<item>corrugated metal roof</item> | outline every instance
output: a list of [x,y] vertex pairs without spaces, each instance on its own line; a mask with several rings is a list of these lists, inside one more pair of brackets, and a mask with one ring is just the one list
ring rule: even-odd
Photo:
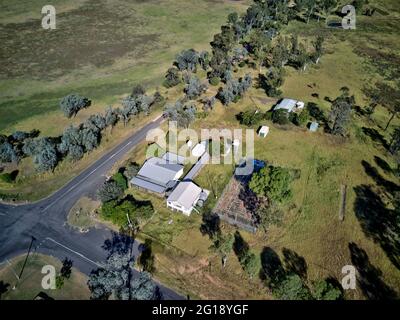
[[146,181],[149,179],[161,185],[165,186],[170,180],[174,180],[179,171],[183,170],[183,166],[179,164],[169,162],[164,159],[154,157],[147,160],[139,171],[137,175],[139,178],[144,177]]
[[163,155],[162,159],[166,160],[166,161],[175,163],[179,164],[183,164],[185,161],[185,157],[179,155],[171,152],[167,152]]
[[208,153],[209,152],[205,152],[201,157],[196,163],[190,170],[186,175],[184,178],[184,180],[193,180],[194,178],[202,168],[202,167],[208,163],[210,157]]
[[288,111],[288,112],[292,112],[292,111],[296,106],[297,101],[292,99],[289,99],[285,98],[273,109],[275,110],[284,109]]
[[185,209],[189,209],[193,206],[194,206],[196,201],[199,197],[202,191],[202,189],[192,182],[186,181],[184,181],[179,183],[172,193],[168,197],[167,201],[172,202],[176,202],[183,206]]
[[147,181],[137,177],[135,177],[131,179],[131,184],[144,189],[149,190],[153,192],[159,193],[163,193],[165,191],[165,187],[159,185],[152,182]]

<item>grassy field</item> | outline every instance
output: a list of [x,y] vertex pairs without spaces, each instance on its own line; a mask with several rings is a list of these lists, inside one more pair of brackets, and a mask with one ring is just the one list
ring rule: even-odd
[[[26,5],[22,2],[2,1],[0,16],[1,38],[0,59],[5,67],[0,70],[0,133],[8,134],[16,130],[26,130],[39,129],[42,136],[58,136],[68,125],[81,123],[92,114],[104,111],[108,105],[119,105],[122,98],[129,93],[134,84],[141,83],[152,92],[161,85],[164,74],[178,52],[186,48],[205,49],[230,11],[243,11],[249,1],[164,1],[129,1],[121,0],[105,1],[79,0],[57,1],[53,3],[57,11],[57,30],[40,30],[41,8],[47,2],[40,0],[35,0]],[[32,159],[24,159],[17,169],[12,166],[5,168],[9,171],[20,170],[15,184],[0,183],[0,198],[23,200],[36,200],[45,196],[63,185],[109,149],[148,120],[143,117],[131,122],[127,128],[118,127],[103,139],[100,147],[73,166],[66,161],[57,167],[54,173],[37,174],[32,165]],[[82,111],[73,120],[64,117],[58,106],[60,98],[72,92],[86,96],[92,100],[91,107]],[[161,93],[173,100],[176,95],[176,89],[161,89]],[[34,188],[40,182],[41,188]]]
[[[285,209],[284,226],[271,228],[267,234],[260,232],[252,234],[240,230],[241,235],[261,262],[266,251],[275,251],[285,265],[283,252],[289,249],[305,260],[308,283],[328,277],[333,277],[340,281],[342,277],[341,270],[344,265],[355,265],[359,271],[357,289],[344,292],[348,299],[385,298],[400,293],[400,285],[398,228],[393,223],[390,200],[394,191],[398,190],[398,180],[393,172],[395,164],[384,145],[394,127],[400,124],[396,118],[387,132],[382,130],[390,115],[382,108],[378,107],[371,120],[355,112],[349,130],[350,136],[346,139],[338,139],[320,130],[316,133],[291,126],[276,126],[269,121],[263,122],[271,128],[267,138],[255,137],[255,157],[271,163],[301,170],[300,178],[293,182],[293,199]],[[363,86],[384,78],[390,81],[399,66],[393,52],[399,52],[398,33],[399,6],[397,0],[387,1],[375,1],[387,10],[389,16],[358,17],[356,31],[335,31],[326,29],[321,23],[312,22],[308,25],[297,22],[290,24],[283,32],[287,34],[296,33],[310,42],[317,32],[323,32],[326,38],[326,52],[318,65],[309,66],[304,73],[287,67],[282,96],[317,103],[327,115],[331,105],[324,97],[333,99],[339,95],[340,87],[347,86],[361,108],[368,104],[361,91]],[[157,211],[138,236],[140,240],[152,239],[156,262],[155,277],[168,286],[194,298],[238,299],[243,298],[271,299],[271,295],[259,277],[250,279],[245,275],[234,253],[229,256],[227,268],[222,268],[219,257],[209,250],[212,241],[200,232],[201,216],[194,213],[190,218],[168,211],[163,199],[135,190],[129,190],[137,199],[150,199]],[[202,128],[240,128],[235,116],[241,111],[258,108],[264,111],[269,110],[275,100],[267,98],[261,89],[252,88],[244,99],[226,108],[218,103],[208,117],[196,121],[191,127],[198,131]],[[208,206],[213,207],[231,175],[232,166],[207,165],[195,181],[202,187],[214,191],[209,197]],[[104,82],[94,81],[93,91],[78,92],[89,96],[88,92],[99,98],[99,106],[115,102],[118,95],[127,92],[136,79],[134,74],[119,83],[126,71],[109,75],[109,98],[104,98]],[[150,53],[147,69],[136,68],[139,75],[141,70],[156,83],[174,55],[162,50],[155,50],[165,63],[155,63]],[[128,160],[144,162],[147,143],[143,143],[123,160],[115,165],[115,170]],[[161,16],[179,3],[164,9],[150,7],[154,2],[147,2],[136,11],[148,16]],[[348,186],[344,221],[339,221],[340,185]],[[171,48],[184,44],[188,48],[199,42],[197,30],[191,29],[191,35],[176,42]],[[200,2],[206,9],[209,5],[218,6],[219,2]],[[234,228],[223,223],[222,230],[234,232]],[[38,116],[20,122],[21,126],[42,116]],[[184,34],[193,25],[179,26]],[[98,74],[110,67],[98,66]],[[215,93],[218,88],[212,87],[207,94]],[[9,93],[17,88],[9,84]],[[122,66],[127,61],[121,58],[120,62]],[[118,91],[111,83],[118,84]],[[57,117],[58,110],[51,114]],[[163,19],[156,19],[160,25]],[[87,80],[79,80],[80,85]]]
[[[390,139],[390,133],[400,122],[396,118],[387,132],[383,128],[390,115],[382,108],[378,107],[371,120],[355,112],[349,130],[349,139],[336,138],[320,130],[316,133],[292,126],[277,126],[268,121],[263,122],[271,128],[267,138],[255,137],[255,152],[256,158],[278,165],[301,170],[301,175],[293,184],[294,200],[285,208],[284,225],[279,228],[273,226],[266,235],[260,231],[255,234],[240,231],[241,235],[262,261],[265,251],[274,250],[285,265],[283,252],[289,249],[305,260],[308,283],[333,276],[340,282],[343,276],[341,272],[343,265],[354,265],[359,272],[356,290],[345,291],[345,297],[349,299],[375,299],[392,297],[400,294],[400,281],[398,241],[395,234],[398,229],[392,224],[389,200],[397,189],[398,179],[392,171],[396,164],[381,142]],[[156,254],[156,276],[164,283],[194,297],[227,299],[244,298],[272,298],[260,279],[249,279],[242,270],[234,253],[229,256],[227,268],[223,269],[219,258],[208,249],[212,242],[200,232],[201,217],[194,213],[190,218],[168,211],[163,200],[136,190],[131,190],[135,197],[142,199],[151,199],[157,211],[154,217],[143,229],[138,238],[153,238],[153,249]],[[365,46],[381,53],[398,52],[398,25],[378,17],[359,17],[359,28],[355,31],[337,31],[325,30],[320,24],[312,23],[308,25],[297,23],[290,24],[285,32],[289,34],[296,31],[300,37],[311,38],[321,28],[327,38],[325,54],[318,65],[311,66],[303,73],[287,67],[282,96],[317,103],[326,114],[330,111],[330,104],[324,97],[333,99],[339,95],[341,87],[347,86],[355,96],[357,105],[363,108],[368,103],[362,93],[363,86],[384,78],[383,70],[372,60],[359,53],[366,51]],[[264,111],[271,108],[273,101],[267,99],[262,90],[253,88],[242,101],[228,107],[218,104],[207,118],[196,121],[191,127],[198,131],[203,128],[236,128],[241,127],[234,116],[241,111],[258,108]],[[219,196],[231,175],[232,169],[229,165],[207,165],[195,180],[201,187],[212,190]],[[342,185],[347,185],[347,195],[343,222],[339,220],[340,190]],[[127,157],[140,163],[144,161],[146,143],[142,145]],[[399,7],[392,1],[390,14],[393,20],[398,17]],[[207,203],[212,207],[217,200],[211,195]],[[232,227],[223,223],[222,230],[235,231]],[[389,70],[395,71],[396,65],[390,66]],[[370,133],[379,132],[383,137],[377,136]],[[312,93],[318,93],[319,97],[313,97]]]
[[23,264],[26,256],[24,255],[12,259],[9,264],[6,263],[0,267],[0,281],[2,288],[0,299],[7,300],[32,300],[41,292],[56,300],[76,300],[89,299],[90,293],[86,283],[88,278],[73,267],[71,277],[64,282],[64,286],[60,289],[46,290],[42,288],[41,283],[44,276],[41,272],[44,265],[53,265],[58,273],[62,265],[58,259],[40,254],[34,253],[29,256],[21,279],[17,282],[16,274],[20,273]]
[[[57,11],[57,30],[44,30],[40,28],[42,6],[48,2],[41,0],[29,1],[29,6],[24,2],[7,1],[2,1],[0,13],[2,47],[0,49],[0,60],[4,66],[0,72],[0,132],[9,132],[17,128],[37,128],[44,134],[58,135],[69,120],[64,120],[58,108],[59,99],[69,93],[75,92],[93,99],[92,114],[97,105],[120,103],[120,95],[129,93],[134,84],[139,83],[149,86],[159,86],[164,73],[171,64],[176,54],[183,49],[192,47],[199,50],[207,47],[213,36],[225,20],[228,13],[234,10],[243,11],[248,1],[208,1],[180,0],[168,1],[164,0],[138,1],[115,0],[109,1],[77,0],[57,1],[53,3]],[[60,119],[50,127],[46,124],[47,116],[54,114]]]

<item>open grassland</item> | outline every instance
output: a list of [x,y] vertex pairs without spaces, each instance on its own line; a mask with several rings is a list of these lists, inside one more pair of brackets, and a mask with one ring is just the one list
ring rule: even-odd
[[0,281],[2,289],[1,294],[1,299],[6,300],[33,300],[41,291],[51,298],[58,300],[76,300],[89,299],[90,293],[86,283],[88,278],[73,267],[70,278],[65,280],[62,289],[50,289],[46,290],[42,288],[42,278],[46,275],[41,273],[42,269],[45,265],[53,265],[58,273],[63,265],[58,259],[40,254],[34,253],[29,256],[21,278],[18,282],[16,277],[21,271],[26,255],[19,256],[11,260],[10,264],[6,263],[0,267]]
[[176,54],[183,49],[192,47],[198,50],[206,48],[221,24],[225,22],[227,14],[235,10],[242,12],[249,1],[209,1],[179,0],[169,1],[163,0],[141,1],[114,0],[110,1],[77,0],[59,1],[53,3],[57,12],[57,30],[45,30],[41,28],[41,7],[48,2],[35,0],[28,2],[3,1],[1,5],[0,22],[1,38],[0,59],[3,66],[0,72],[0,132],[9,132],[18,128],[26,128],[25,120],[35,117],[29,124],[46,134],[58,134],[68,121],[53,122],[58,131],[41,124],[50,122],[48,116],[63,118],[57,106],[60,98],[74,91],[93,99],[93,105],[119,103],[121,94],[127,94],[135,83],[141,83],[148,86],[159,85],[165,71],[171,64]]
[[[392,226],[389,199],[394,191],[399,189],[398,180],[393,171],[396,165],[393,159],[386,149],[383,141],[389,141],[391,130],[400,123],[398,117],[385,133],[383,129],[390,115],[385,109],[378,107],[371,119],[354,111],[348,139],[337,138],[324,132],[323,127],[316,133],[292,126],[277,126],[268,121],[262,123],[271,127],[268,138],[255,137],[255,158],[277,165],[301,170],[300,178],[293,182],[293,199],[285,208],[284,223],[282,227],[272,227],[266,235],[260,231],[255,234],[240,231],[241,235],[262,262],[266,250],[276,251],[285,266],[284,249],[290,249],[305,259],[308,283],[331,276],[341,281],[343,276],[341,272],[343,265],[353,265],[359,270],[357,288],[345,292],[346,298],[356,299],[392,297],[400,292],[399,252],[396,228]],[[163,199],[132,189],[134,196],[140,199],[151,199],[157,212],[139,235],[140,239],[151,238],[156,256],[156,276],[163,282],[192,297],[229,299],[240,298],[272,298],[261,279],[249,279],[242,270],[234,253],[229,256],[227,267],[222,269],[220,258],[209,250],[211,243],[208,237],[200,232],[201,216],[195,213],[189,218],[168,210]],[[359,52],[367,46],[382,53],[398,52],[398,26],[379,19],[375,27],[375,18],[361,17],[359,30],[349,32],[324,30],[327,38],[326,51],[319,64],[310,67],[303,73],[287,67],[282,96],[317,103],[326,114],[330,111],[330,103],[324,98],[335,99],[340,93],[340,88],[346,85],[355,96],[357,104],[363,109],[368,103],[362,93],[363,86],[385,78],[390,81],[382,68]],[[269,110],[273,103],[272,99],[263,100],[263,90],[252,88],[244,99],[226,108],[218,103],[209,116],[193,123],[192,128],[199,132],[203,128],[240,128],[235,116],[241,111],[258,108],[264,111]],[[208,207],[212,208],[232,174],[232,165],[207,165],[195,180],[200,186],[212,191],[208,200]],[[314,35],[317,25],[294,23],[287,28],[286,33],[297,32],[301,38]],[[340,190],[342,184],[348,187],[343,221],[339,220]],[[145,158],[145,142],[130,155],[130,159],[142,163]],[[232,227],[222,223],[221,228],[225,231],[234,231]],[[392,18],[398,17],[398,5],[390,14]],[[395,72],[395,66],[388,70]]]
[[[260,231],[255,234],[239,231],[262,264],[266,251],[274,250],[285,264],[283,249],[290,249],[305,259],[308,282],[332,276],[341,281],[343,265],[354,265],[359,270],[357,290],[345,291],[345,297],[351,299],[384,298],[400,292],[399,249],[395,228],[391,224],[389,197],[397,189],[398,180],[392,170],[396,165],[384,146],[395,124],[399,126],[399,119],[395,119],[387,132],[382,129],[389,117],[387,111],[379,107],[370,119],[354,111],[349,138],[340,139],[323,132],[322,128],[316,133],[292,126],[275,126],[269,121],[264,121],[271,129],[266,139],[255,137],[255,157],[269,163],[301,170],[300,178],[293,182],[293,199],[285,208],[284,224],[281,228],[273,227],[265,234]],[[389,1],[384,3],[389,16],[360,17],[356,31],[335,31],[325,29],[322,24],[312,22],[308,25],[294,22],[284,32],[288,34],[295,32],[302,38],[314,37],[317,31],[326,34],[326,52],[318,65],[308,67],[306,71],[299,72],[287,67],[282,96],[317,103],[327,115],[331,104],[325,98],[333,99],[338,96],[341,87],[347,86],[361,108],[368,104],[361,91],[363,86],[384,78],[390,80],[396,70],[399,27],[394,21],[399,17],[399,7],[397,1]],[[184,294],[197,298],[233,299],[238,298],[272,298],[260,278],[249,279],[242,270],[237,258],[233,252],[229,255],[227,267],[222,269],[220,258],[209,250],[211,243],[208,237],[200,232],[201,216],[194,213],[190,218],[168,210],[163,199],[135,190],[128,190],[138,199],[150,199],[156,210],[155,214],[138,235],[139,240],[152,239],[156,262],[155,277],[165,284]],[[263,111],[269,110],[275,101],[266,97],[261,89],[252,88],[243,100],[224,108],[219,102],[207,118],[197,120],[190,127],[198,131],[203,128],[240,128],[235,116],[241,111],[259,108]],[[232,165],[207,165],[195,180],[201,187],[212,191],[208,200],[208,207],[212,208],[232,174]],[[344,221],[339,221],[340,190],[342,184],[348,186]],[[125,159],[143,163],[147,143],[143,143]],[[148,66],[147,72],[161,75],[160,64]],[[225,231],[235,231],[232,227],[222,223],[221,228]],[[113,98],[103,100],[101,93],[98,98],[105,104],[113,102]],[[217,87],[211,87],[207,95],[215,92]],[[115,169],[125,163],[115,164]]]
[[[79,124],[93,114],[104,111],[108,105],[119,105],[122,98],[129,93],[133,85],[141,83],[154,92],[156,86],[160,86],[165,71],[172,63],[176,54],[185,48],[206,49],[214,34],[225,21],[228,13],[234,10],[241,12],[248,1],[132,1],[117,0],[109,1],[73,0],[53,3],[58,13],[56,30],[44,30],[40,28],[40,9],[46,2],[35,0],[26,5],[9,1],[3,2],[0,17],[1,38],[0,59],[5,67],[0,70],[0,132],[9,134],[15,130],[39,130],[42,136],[58,136],[71,124]],[[18,169],[19,173],[15,184],[0,183],[0,198],[23,200],[36,200],[45,196],[63,185],[103,154],[121,141],[151,118],[156,116],[160,110],[156,110],[152,115],[133,120],[126,129],[120,124],[102,139],[100,147],[75,164],[65,161],[56,168],[54,173],[37,174],[32,164],[32,159],[23,159],[17,169],[10,165],[5,169],[9,171]],[[88,109],[82,110],[74,119],[67,119],[58,107],[60,98],[72,92],[86,96],[92,100],[92,104]],[[182,87],[170,89],[161,89],[161,93],[173,102],[180,94]],[[39,182],[42,188],[35,188]]]

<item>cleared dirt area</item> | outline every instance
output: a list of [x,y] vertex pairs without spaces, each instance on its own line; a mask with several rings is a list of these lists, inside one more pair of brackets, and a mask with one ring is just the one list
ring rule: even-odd
[[68,224],[73,227],[78,228],[81,232],[85,232],[96,224],[96,209],[100,207],[100,201],[91,199],[87,197],[82,197],[71,209],[68,216]]

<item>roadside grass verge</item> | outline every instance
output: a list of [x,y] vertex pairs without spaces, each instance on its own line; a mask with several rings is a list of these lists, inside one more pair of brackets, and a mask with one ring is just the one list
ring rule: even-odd
[[[42,279],[45,275],[40,272],[45,265],[53,265],[58,273],[63,265],[59,260],[52,257],[36,253],[31,253],[26,264],[22,277],[18,282],[15,274],[19,275],[26,256],[22,255],[15,258],[10,261],[11,265],[6,263],[0,268],[0,280],[5,285],[9,285],[6,292],[1,295],[1,300],[33,300],[41,291],[56,300],[80,300],[89,299],[90,293],[86,283],[88,278],[76,269],[72,268],[71,277],[65,281],[62,289],[46,290],[41,287]],[[16,286],[14,290],[12,288]]]

